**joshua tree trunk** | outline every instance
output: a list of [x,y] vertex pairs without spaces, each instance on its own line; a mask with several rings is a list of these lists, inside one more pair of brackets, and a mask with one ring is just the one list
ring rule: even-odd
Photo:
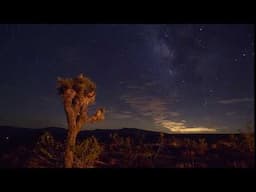
[[72,168],[74,158],[73,156],[73,152],[76,142],[76,138],[78,133],[76,127],[76,118],[74,112],[72,108],[71,102],[73,102],[69,99],[65,99],[67,100],[64,100],[64,109],[65,109],[68,126],[68,133],[67,137],[65,155],[64,164],[65,168]]
[[102,109],[97,110],[97,112],[92,116],[88,117],[85,109],[87,109],[87,107],[82,107],[83,110],[79,111],[82,113],[80,115],[76,115],[73,110],[72,108],[66,107],[66,105],[65,104],[65,108],[68,125],[68,133],[67,137],[65,155],[64,164],[65,168],[72,168],[74,160],[74,152],[76,144],[76,140],[77,136],[80,131],[82,126],[87,123],[93,123],[97,121],[101,120],[105,117],[103,117],[104,110]]
[[64,108],[66,115],[68,126],[68,133],[66,143],[65,155],[64,164],[65,168],[72,168],[74,160],[74,152],[76,144],[76,140],[77,136],[80,131],[82,126],[87,123],[91,123],[105,119],[104,118],[104,111],[102,108],[97,110],[97,111],[93,116],[89,117],[87,111],[88,106],[94,103],[96,95],[95,91],[96,87],[93,82],[92,82],[87,78],[82,75],[80,75],[73,79],[65,79],[59,78],[58,81],[59,85],[58,88],[59,92],[63,99]]
[[72,168],[72,167],[74,160],[74,152],[76,144],[76,139],[79,132],[82,126],[83,125],[79,115],[75,114],[75,112],[71,106],[72,105],[66,104],[64,105],[67,119],[68,125],[68,133],[67,137],[65,155],[64,164],[65,168]]
[[72,168],[74,160],[74,150],[76,143],[76,139],[78,132],[73,130],[74,129],[70,129],[68,132],[66,147],[65,156],[65,160],[64,164],[65,168]]

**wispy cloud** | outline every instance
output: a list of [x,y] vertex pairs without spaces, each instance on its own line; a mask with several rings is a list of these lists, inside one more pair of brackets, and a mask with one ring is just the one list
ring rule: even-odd
[[157,84],[158,84],[159,81],[148,81],[150,82],[146,82],[144,85],[144,86],[149,87],[153,86]]
[[217,103],[224,104],[232,104],[246,102],[252,102],[253,100],[253,98],[239,98],[235,99],[230,99],[217,101]]
[[181,114],[177,112],[171,111],[169,109],[169,103],[166,102],[162,99],[157,97],[149,96],[136,96],[136,97],[125,95],[127,96],[122,96],[121,99],[122,99],[140,114],[147,117],[151,117],[153,121],[156,126],[161,126],[167,129],[171,132],[176,133],[194,133],[201,132],[199,133],[206,132],[216,132],[216,130],[217,129],[200,126],[194,126],[192,127],[187,125],[187,121],[183,119],[180,121],[173,121],[173,118],[180,116],[181,116]]
[[170,112],[170,115],[174,117],[180,116],[180,113],[176,112]]
[[148,96],[135,96],[137,97],[129,96],[124,96],[120,98],[125,101],[128,104],[134,109],[141,114],[145,116],[156,116],[160,114],[163,115],[163,114],[167,114],[169,113],[167,109],[168,109],[167,106],[168,103],[156,97]]
[[119,113],[121,114],[117,113],[114,113],[110,115],[115,119],[127,119],[132,118],[132,115],[126,114]]
[[160,118],[161,119],[157,118],[156,117],[155,122],[158,124],[168,129],[172,132],[177,133],[193,133],[212,132],[216,132],[217,130],[213,128],[203,127],[202,126],[196,127],[189,127],[185,125],[185,121],[183,120],[179,122],[177,122],[169,120],[164,120]]
[[128,104],[136,111],[142,116],[151,117],[152,119],[160,117],[164,118],[168,118],[168,112],[167,103],[160,99],[156,97],[150,96],[133,96],[127,95],[120,98],[122,99]]
[[127,114],[132,114],[132,112],[130,111],[122,111],[122,113]]
[[236,114],[236,112],[226,112],[225,115],[230,116],[232,116]]
[[119,111],[113,108],[111,109],[109,109],[106,114],[109,118],[118,119],[127,119],[134,118],[133,114],[134,115],[131,111]]
[[128,104],[134,109],[144,116],[148,116],[157,117],[161,116],[162,117],[177,117],[181,114],[175,111],[170,111],[169,108],[169,104],[171,103],[166,102],[162,99],[157,97],[151,96],[136,96],[136,97],[125,95],[127,96],[122,96],[121,99],[123,100]]
[[143,89],[143,87],[131,85],[128,85],[127,88],[130,89]]

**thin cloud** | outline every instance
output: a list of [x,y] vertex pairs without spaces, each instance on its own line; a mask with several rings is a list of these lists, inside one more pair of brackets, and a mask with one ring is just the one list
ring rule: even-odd
[[149,81],[151,82],[146,82],[144,85],[144,86],[149,87],[153,86],[158,84],[158,81]]
[[180,113],[176,112],[170,112],[170,115],[174,117],[180,116]]
[[130,89],[143,89],[143,87],[138,86],[128,85],[127,88]]
[[168,113],[167,106],[165,105],[169,104],[165,102],[160,99],[155,97],[143,96],[131,97],[133,96],[124,96],[120,98],[122,99],[134,109],[142,114],[150,115],[151,113],[153,117],[154,116],[158,114],[166,114]]
[[156,126],[161,126],[169,130],[170,132],[175,133],[199,133],[206,132],[204,133],[212,132],[216,132],[216,129],[207,127],[199,126],[187,126],[187,124],[186,120],[182,119],[182,120],[177,122],[177,121],[170,120],[170,118],[177,117],[181,115],[180,113],[176,112],[169,111],[168,108],[169,103],[166,102],[159,98],[150,96],[136,96],[136,97],[125,95],[127,96],[122,96],[121,99],[122,99],[140,114],[147,117],[151,117]]
[[130,111],[122,111],[122,113],[127,114],[132,114],[132,112]]
[[232,104],[246,102],[251,102],[254,100],[251,98],[240,98],[236,99],[230,99],[217,101],[217,103],[224,104]]
[[225,115],[230,116],[232,116],[236,114],[236,112],[226,112]]
[[105,114],[109,117],[107,118],[120,119],[126,119],[133,118],[133,113],[130,111],[125,110],[127,111],[120,111],[114,108],[111,108],[106,111],[107,113]]
[[121,114],[117,113],[112,113],[111,116],[112,118],[117,119],[127,119],[132,118],[132,115],[128,114],[124,114],[120,113]]
[[160,125],[166,128],[172,132],[175,133],[194,133],[211,132],[216,132],[217,130],[213,128],[204,127],[198,126],[200,127],[189,127],[185,125],[185,121],[183,119],[181,122],[177,122],[169,120],[165,120],[161,119],[157,118],[159,119],[155,119],[155,122]]
[[169,111],[169,103],[168,103],[164,101],[160,98],[151,96],[136,96],[136,97],[125,95],[127,96],[122,96],[121,99],[125,101],[128,104],[136,111],[142,116],[149,117],[150,117],[154,120],[155,119],[167,119],[172,117],[176,117],[180,116],[180,113],[176,112]]
[[153,115],[153,113],[151,112],[145,112],[147,113],[143,113],[142,115],[148,117],[152,117]]

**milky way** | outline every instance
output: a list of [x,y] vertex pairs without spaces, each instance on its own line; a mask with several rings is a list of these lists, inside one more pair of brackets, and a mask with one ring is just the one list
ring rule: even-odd
[[130,25],[111,24],[85,25],[13,25],[1,24],[0,29],[0,61],[1,65],[0,78],[1,93],[0,98],[0,125],[11,125],[36,128],[50,126],[66,127],[64,111],[59,97],[56,92],[56,77],[61,76],[71,77],[81,73],[87,75],[97,83],[97,103],[91,107],[90,113],[100,106],[107,108],[106,121],[92,125],[88,125],[85,129],[113,129],[129,127],[173,133],[208,132],[234,132],[245,129],[248,123],[254,124],[254,30],[253,25],[201,24],[172,24],[146,25],[142,24]]

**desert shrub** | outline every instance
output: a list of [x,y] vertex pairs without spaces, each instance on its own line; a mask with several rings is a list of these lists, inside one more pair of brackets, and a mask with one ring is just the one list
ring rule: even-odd
[[110,145],[110,149],[112,152],[112,150],[114,151],[118,149],[118,147],[119,149],[122,144],[123,146],[124,141],[122,137],[121,137],[116,133],[112,133],[114,134],[110,134],[111,141]]
[[183,162],[181,163],[177,163],[175,167],[178,168],[195,168],[195,163],[193,162]]
[[224,144],[227,144],[225,145],[233,149],[238,149],[242,146],[239,145],[241,144],[238,136],[237,136],[233,134],[229,135],[229,137],[227,143],[225,141]]
[[213,143],[212,145],[211,143],[211,149],[217,150],[215,149],[217,149],[217,144]]
[[[33,150],[32,154],[27,163],[26,167],[35,168],[60,168],[64,167],[64,144],[58,141],[56,141],[50,133],[47,132],[40,136]],[[96,161],[103,150],[101,146],[95,137],[91,137],[84,140],[80,143],[75,146],[74,151],[75,156],[74,157],[75,161],[74,162],[74,167],[79,168],[83,168],[92,167]]]
[[255,151],[255,138],[254,133],[248,132],[244,133],[240,133],[240,135],[235,135],[233,134],[229,135],[228,139],[226,140],[220,140],[218,144],[236,151],[248,153],[254,153]]
[[198,153],[202,155],[206,153],[208,149],[208,144],[205,140],[205,138],[200,138],[197,144],[197,149]]
[[190,149],[186,149],[182,151],[182,156],[189,159],[193,159],[194,158],[196,153],[195,152],[194,150]]
[[48,132],[45,132],[45,133],[41,135],[33,150],[31,158],[29,159],[27,163],[27,167],[36,168],[59,168],[63,167],[64,152],[64,148],[62,144],[54,139],[52,135]]
[[168,143],[170,147],[179,148],[181,145],[182,147],[182,143],[181,139],[179,139],[175,137],[174,137],[170,139]]
[[240,150],[241,146],[239,145],[241,144],[239,139],[238,136],[234,135],[235,134],[230,134],[227,138],[221,139],[216,142],[216,144],[215,144],[217,149],[233,150]]
[[198,151],[198,147],[197,142],[191,139],[185,138],[183,142],[183,146],[184,146],[182,153],[182,155],[183,157],[192,158],[195,156],[195,151]]
[[122,167],[126,168],[133,167],[152,167],[154,157],[156,157],[156,150],[153,149],[154,145],[150,144],[145,144],[138,142],[136,145],[131,138],[132,137],[121,137],[116,135],[112,135],[112,141],[110,145],[110,149],[108,153],[108,159],[113,159],[108,163],[112,166],[117,167]]
[[178,168],[206,168],[208,167],[206,163],[196,162],[180,162],[176,164],[175,167]]
[[184,141],[184,146],[189,149],[194,149],[192,150],[197,149],[197,142],[196,141],[191,139],[185,138]]
[[242,139],[243,149],[244,150],[246,151],[254,154],[255,152],[255,137],[253,128],[251,123],[248,123],[247,128],[246,126],[247,131],[246,133],[242,133],[241,135]]
[[126,152],[126,153],[131,151],[132,149],[132,145],[133,147],[134,143],[131,137],[122,137],[120,136],[116,133],[110,135],[111,141],[111,142],[109,146],[110,151],[115,152],[119,151],[120,152]]
[[159,136],[159,144],[164,144],[165,142],[165,140],[164,133],[160,133]]
[[123,162],[125,167],[134,167],[132,168],[141,167],[153,167],[154,162],[157,157],[157,151],[155,151],[152,147],[152,145],[148,145],[144,144],[145,145],[138,145],[134,146],[130,152],[124,154],[124,160]]
[[126,137],[125,140],[125,144],[126,148],[130,149],[132,145],[132,141],[131,137]]
[[74,167],[77,168],[88,168],[93,167],[96,161],[99,157],[103,150],[103,148],[99,143],[96,138],[92,136],[93,137],[88,138],[84,140],[80,143],[76,145],[74,153],[75,157],[74,162]]
[[254,153],[255,151],[255,137],[253,133],[243,133],[245,134],[241,134],[241,145],[242,151],[247,152]]
[[21,168],[26,167],[26,162],[29,156],[30,156],[31,150],[26,146],[18,146],[18,147],[9,151],[7,151],[4,153],[0,154],[0,167],[3,168]]
[[235,161],[230,162],[227,166],[229,167],[236,168],[249,168],[250,166],[249,167],[248,162],[240,160],[240,161],[235,160]]

